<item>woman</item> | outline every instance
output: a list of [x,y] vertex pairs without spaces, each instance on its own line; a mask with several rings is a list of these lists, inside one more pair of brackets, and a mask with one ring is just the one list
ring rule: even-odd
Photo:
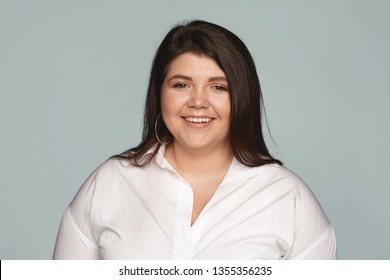
[[138,146],[108,160],[95,170],[85,182],[65,212],[58,235],[54,255],[56,259],[337,259],[334,231],[319,204],[306,185],[268,152],[262,133],[261,118],[261,90],[254,62],[244,43],[234,34],[220,26],[202,21],[193,21],[175,27],[168,33],[157,50],[151,71],[145,107],[145,117],[142,141]]

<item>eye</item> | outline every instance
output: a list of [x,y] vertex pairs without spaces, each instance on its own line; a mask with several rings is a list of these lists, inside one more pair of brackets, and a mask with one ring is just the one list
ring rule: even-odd
[[215,85],[211,87],[213,90],[218,91],[228,91],[228,88],[224,86],[220,85]]
[[177,83],[172,86],[175,88],[184,89],[185,88],[189,88],[189,85],[188,85],[184,83]]

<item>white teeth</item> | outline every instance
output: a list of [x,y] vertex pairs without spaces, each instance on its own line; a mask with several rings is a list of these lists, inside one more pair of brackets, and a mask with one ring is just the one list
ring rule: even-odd
[[198,118],[186,117],[185,120],[189,122],[198,123],[207,123],[211,121],[213,119],[209,118]]

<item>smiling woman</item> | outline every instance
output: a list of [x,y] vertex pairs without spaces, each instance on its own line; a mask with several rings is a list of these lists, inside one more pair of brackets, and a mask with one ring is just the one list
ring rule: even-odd
[[214,60],[208,57],[190,53],[185,53],[172,61],[162,88],[162,98],[161,103],[163,120],[175,140],[174,143],[182,148],[182,152],[197,153],[201,150],[206,154],[219,153],[219,149],[226,149],[230,150],[229,138],[230,116],[230,99],[227,82],[223,72],[215,62]]
[[262,100],[260,86],[254,62],[244,43],[235,35],[221,26],[202,21],[194,21],[172,28],[159,46],[152,66],[145,106],[145,117],[142,141],[138,146],[107,160],[90,175],[66,210],[61,223],[54,254],[54,259],[337,259],[334,230],[318,202],[307,186],[268,152],[262,133],[261,118]]

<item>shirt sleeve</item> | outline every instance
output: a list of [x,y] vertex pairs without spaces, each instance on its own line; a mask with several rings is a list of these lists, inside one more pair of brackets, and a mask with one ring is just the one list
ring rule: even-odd
[[59,231],[57,237],[53,258],[55,260],[94,260],[99,259],[98,249],[95,243],[91,241],[85,236],[77,225],[73,218],[69,206],[65,212],[62,219]]
[[72,201],[66,209],[62,219],[56,241],[53,257],[53,259],[72,260],[91,259],[89,260],[100,259],[98,244],[94,237],[91,222],[91,212],[93,196],[95,190],[96,180],[96,175],[97,171],[95,170],[84,183]]
[[305,183],[296,176],[295,183],[297,192],[295,200],[294,219],[294,232],[293,243],[289,254],[288,259],[303,260],[334,260],[338,258],[337,253],[335,232],[324,211],[317,199]]
[[315,242],[305,250],[292,259],[299,260],[336,260],[338,259],[336,247],[336,242],[335,233],[333,228],[329,227],[329,229]]

